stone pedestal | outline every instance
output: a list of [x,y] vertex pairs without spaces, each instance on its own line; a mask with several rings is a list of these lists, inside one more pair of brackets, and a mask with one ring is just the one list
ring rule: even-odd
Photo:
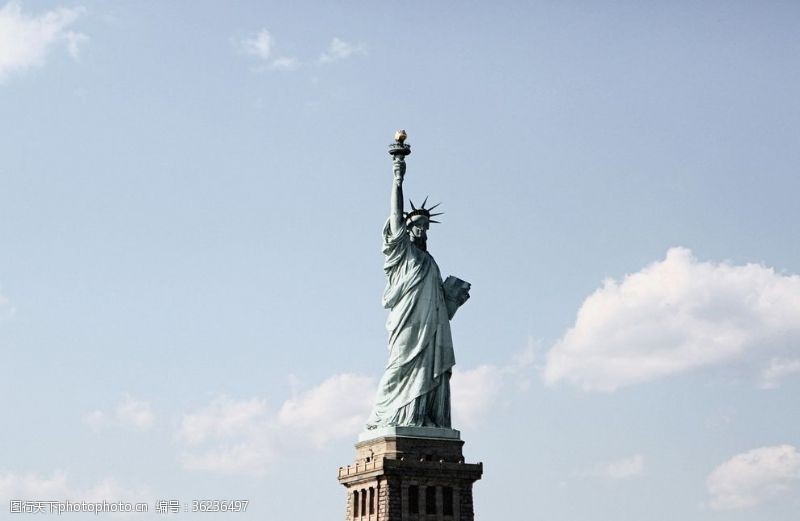
[[474,521],[472,486],[482,475],[482,463],[472,464],[463,462],[462,444],[458,430],[398,427],[362,433],[356,446],[356,460],[354,464],[339,468],[338,481],[347,488],[346,521]]

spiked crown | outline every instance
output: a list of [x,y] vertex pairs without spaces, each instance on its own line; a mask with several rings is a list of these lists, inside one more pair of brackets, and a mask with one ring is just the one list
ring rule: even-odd
[[442,213],[432,213],[430,212],[442,203],[435,204],[429,208],[424,208],[428,198],[427,196],[419,208],[415,207],[413,201],[409,200],[412,210],[413,211],[405,213],[405,223],[408,225],[421,217],[426,217],[430,223],[438,223],[440,222],[430,218],[444,214]]

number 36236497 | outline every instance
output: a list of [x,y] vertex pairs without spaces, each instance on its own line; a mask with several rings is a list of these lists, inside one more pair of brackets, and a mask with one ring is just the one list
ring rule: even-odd
[[249,504],[249,500],[194,500],[192,503],[192,512],[245,512]]

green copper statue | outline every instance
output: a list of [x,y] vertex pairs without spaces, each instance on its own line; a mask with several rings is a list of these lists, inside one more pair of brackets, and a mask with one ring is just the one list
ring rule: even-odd
[[389,147],[393,158],[393,182],[391,198],[391,213],[383,231],[384,270],[388,279],[383,298],[383,305],[390,310],[386,326],[389,333],[389,361],[378,388],[375,404],[367,425],[368,429],[403,426],[451,428],[450,401],[450,378],[455,361],[450,328],[450,320],[458,309],[469,297],[470,284],[451,276],[444,283],[434,258],[427,252],[427,232],[434,216],[431,212],[437,205],[425,209],[426,199],[418,209],[411,202],[411,212],[405,213],[402,187],[406,169],[405,156],[410,154],[410,146],[404,143],[407,133],[399,130],[395,137],[396,143]]

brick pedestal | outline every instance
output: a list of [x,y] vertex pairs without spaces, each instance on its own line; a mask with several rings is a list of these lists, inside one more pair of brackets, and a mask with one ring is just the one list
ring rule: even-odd
[[482,463],[472,464],[464,462],[462,450],[464,442],[459,439],[447,439],[434,437],[386,435],[360,441],[356,446],[356,460],[354,464],[339,468],[338,481],[347,488],[346,521],[474,521],[472,486],[482,475]]

